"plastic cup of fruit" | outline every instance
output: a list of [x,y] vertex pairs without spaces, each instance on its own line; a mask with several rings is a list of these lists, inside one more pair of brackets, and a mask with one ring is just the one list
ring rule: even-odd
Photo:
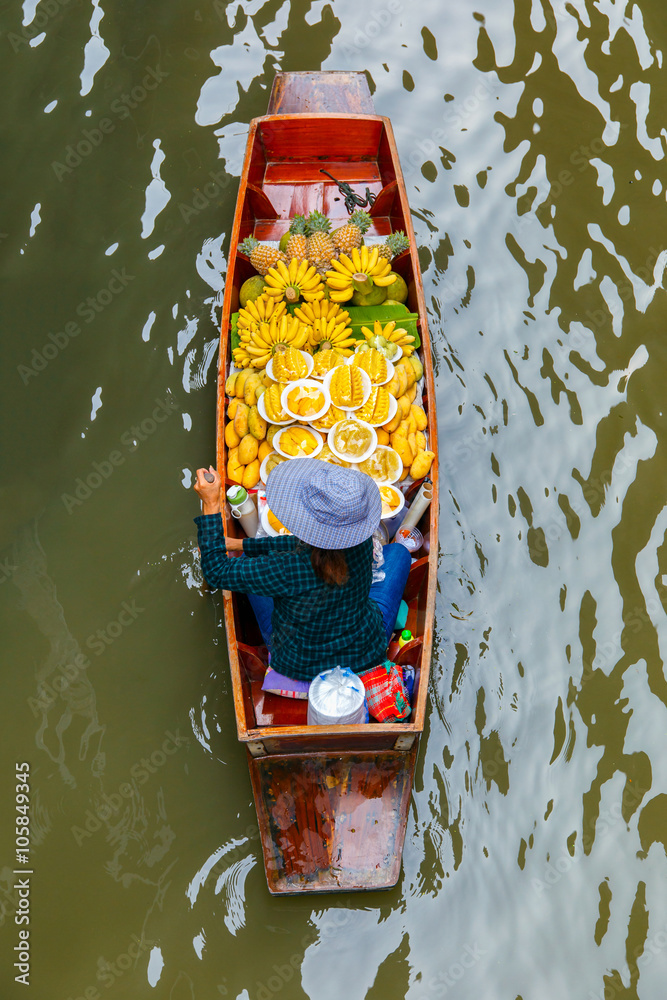
[[380,491],[382,502],[382,509],[381,520],[392,520],[405,507],[405,499],[401,491],[392,485],[380,485]]
[[294,455],[289,454],[281,448],[281,439],[283,435],[290,428],[284,428],[276,433],[273,439],[273,447],[278,453],[287,459],[302,458],[315,458],[323,448],[324,442],[322,435],[315,430],[310,428],[298,428],[305,431],[313,437],[315,441],[315,446],[312,451]]
[[[364,467],[359,470],[371,476],[379,486],[391,485],[398,481],[401,475],[403,468],[402,462],[399,454],[392,447],[385,445],[378,445],[367,459],[363,461]],[[383,452],[387,453],[387,457],[383,465],[389,474],[384,476],[378,462],[373,461],[380,458]],[[394,468],[393,474],[389,473],[389,462],[393,462]]]
[[[377,435],[375,429],[365,422],[350,417],[335,423],[328,433],[328,445],[332,453],[342,460],[356,464],[360,463],[371,456],[377,445]],[[360,433],[365,429],[365,436],[368,440],[368,446],[363,451],[347,450],[337,447],[336,442],[337,433],[347,424],[356,425]],[[355,428],[350,427],[351,431]]]
[[405,546],[413,557],[423,546],[423,536],[417,527],[400,527],[397,532],[394,541]]
[[[381,381],[373,382],[367,372],[362,368],[359,369],[363,374],[367,375],[372,386],[384,385],[391,381],[395,370],[393,362],[386,358],[385,358],[387,370],[387,377]],[[361,355],[360,353],[356,353],[346,361],[350,366],[359,367],[358,359]]]
[[[304,423],[308,423],[324,415],[331,404],[329,392],[322,383],[311,379],[300,379],[286,385],[281,395],[281,407],[296,420]],[[299,390],[309,389],[316,399],[321,398],[322,402],[319,408],[305,414],[299,413],[297,409],[290,405],[290,399],[294,398],[292,394],[299,394]],[[306,393],[302,398],[307,398]]]
[[[398,403],[396,398],[389,393],[389,408],[388,415],[383,419],[378,422],[373,422],[369,420],[364,421],[375,427],[380,427],[394,419],[398,408]],[[345,410],[346,413],[351,413],[356,411]]]
[[[313,358],[309,353],[299,350],[302,357],[306,362],[307,367],[306,378],[310,375],[312,371],[314,363]],[[266,366],[266,372],[270,378],[277,382],[282,381],[282,380],[275,377],[273,373],[273,359],[272,357]],[[300,377],[295,375],[293,379],[284,375],[285,381],[294,382]]]
[[326,375],[323,383],[329,394],[332,404],[347,411],[354,411],[362,407],[367,400],[371,392],[372,384],[370,379],[366,372],[362,369],[358,369],[359,373],[362,377],[363,391],[362,399],[357,406],[351,407],[347,407],[343,406],[332,397],[330,385],[332,379],[338,368],[334,368]]
[[264,530],[268,535],[273,537],[283,535],[290,535],[291,533],[283,525],[281,531],[275,528],[269,519],[270,515],[279,525],[280,523],[266,506],[261,515],[261,524]]
[[274,424],[279,426],[283,426],[294,422],[294,418],[288,414],[285,420],[280,421],[272,418],[267,414],[264,399],[265,393],[262,393],[258,398],[257,405],[260,416],[270,424]]
[[266,484],[267,478],[270,473],[268,471],[269,466],[271,465],[271,472],[274,466],[280,464],[286,459],[284,457],[274,450],[267,454],[261,464],[259,474],[261,483]]

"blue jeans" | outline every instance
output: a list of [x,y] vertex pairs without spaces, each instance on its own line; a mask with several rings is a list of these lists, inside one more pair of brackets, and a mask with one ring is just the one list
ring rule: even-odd
[[[405,546],[397,543],[391,543],[383,547],[385,579],[371,585],[369,596],[380,608],[387,636],[387,644],[390,641],[394,628],[398,611],[407,580],[411,564],[410,554]],[[268,647],[272,631],[273,598],[267,596],[247,594],[256,617],[264,642]]]

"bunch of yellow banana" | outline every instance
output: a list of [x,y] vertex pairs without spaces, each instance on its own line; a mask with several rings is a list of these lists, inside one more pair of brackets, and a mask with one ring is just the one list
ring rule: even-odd
[[355,417],[372,425],[382,425],[387,419],[389,414],[390,398],[389,394],[384,386],[374,386],[371,390],[368,400],[364,404],[359,410],[355,411]]
[[264,394],[264,406],[267,417],[272,423],[280,423],[291,419],[289,414],[283,410],[281,403],[281,397],[284,385],[277,383],[268,388]]
[[355,353],[351,364],[360,368],[367,373],[373,385],[378,385],[386,381],[388,376],[387,360],[381,352],[375,349]]
[[308,373],[308,365],[306,359],[300,350],[290,344],[284,351],[276,351],[273,357],[272,372],[275,379],[280,382],[286,382],[306,378]]
[[349,313],[334,302],[324,299],[310,303],[306,303],[294,310],[295,314],[302,322],[310,327],[309,342],[312,348],[319,347],[320,351],[334,349],[344,356],[349,356],[352,352],[350,348],[355,343],[349,323]]
[[390,321],[383,327],[382,323],[377,320],[374,323],[374,330],[372,331],[367,327],[362,327],[362,332],[368,342],[372,338],[380,336],[391,342],[398,344],[402,349],[405,356],[411,355],[414,350],[414,336],[407,333],[404,328],[396,328],[396,321]]
[[332,402],[336,407],[349,408],[358,407],[362,402],[364,394],[364,383],[359,369],[353,366],[347,365],[335,368],[329,382],[329,391]]
[[300,322],[297,317],[286,315],[272,316],[269,322],[263,322],[239,330],[240,344],[233,352],[234,363],[238,367],[244,368],[250,366],[257,368],[264,368],[278,347],[286,347],[291,346],[300,349],[307,348],[309,328]]
[[322,281],[314,266],[310,265],[308,261],[293,258],[287,266],[283,261],[279,261],[276,266],[269,269],[265,276],[265,293],[279,300],[284,300],[290,304],[296,303],[300,298],[311,301],[324,298],[324,290]]
[[306,428],[294,426],[285,429],[280,437],[279,444],[280,450],[291,457],[308,457],[316,448],[320,441],[314,432]]
[[374,284],[381,286],[388,286],[395,280],[391,270],[390,260],[379,256],[379,247],[369,247],[364,245],[358,249],[353,249],[349,255],[341,253],[337,260],[332,260],[332,270],[326,272],[327,285],[331,290],[330,297],[333,302],[344,302],[352,298],[355,290],[363,291],[370,288]]
[[237,323],[239,331],[245,328],[251,328],[262,323],[269,323],[272,318],[280,318],[286,311],[286,303],[276,299],[265,292],[255,300],[247,302],[245,306],[239,310]]

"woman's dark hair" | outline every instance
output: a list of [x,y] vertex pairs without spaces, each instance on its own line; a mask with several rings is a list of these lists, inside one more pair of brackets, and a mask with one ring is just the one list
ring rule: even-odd
[[344,550],[332,550],[311,546],[311,552],[310,557],[313,570],[318,578],[331,585],[341,586],[348,581],[349,575],[347,562]]

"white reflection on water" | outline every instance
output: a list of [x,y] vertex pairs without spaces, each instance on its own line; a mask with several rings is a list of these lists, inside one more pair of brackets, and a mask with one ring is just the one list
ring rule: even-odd
[[100,0],[92,0],[93,10],[90,22],[91,36],[84,49],[84,65],[80,75],[81,85],[80,94],[85,97],[92,89],[95,77],[105,64],[110,56],[110,51],[103,40],[100,30],[100,23],[106,14],[100,5]]

